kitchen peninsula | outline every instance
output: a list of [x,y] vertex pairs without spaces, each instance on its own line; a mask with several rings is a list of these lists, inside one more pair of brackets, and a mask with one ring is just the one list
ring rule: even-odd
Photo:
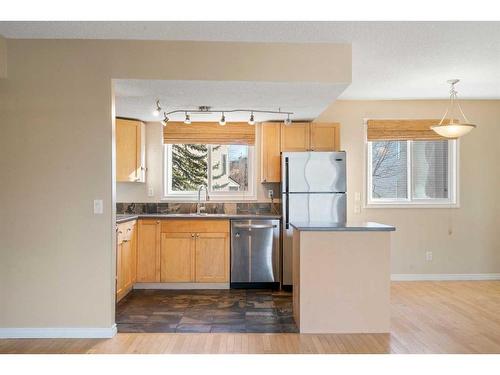
[[369,222],[363,223],[349,223],[342,225],[336,223],[292,222],[293,232],[293,313],[295,321],[301,333],[380,333],[389,332],[390,326],[390,233],[396,229],[387,225]]

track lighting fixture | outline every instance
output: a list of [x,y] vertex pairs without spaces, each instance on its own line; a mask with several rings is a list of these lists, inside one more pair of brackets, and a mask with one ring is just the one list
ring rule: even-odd
[[186,111],[185,113],[185,118],[184,123],[187,124],[191,124],[191,121],[190,116]]
[[222,114],[220,121],[219,119],[219,125],[223,126],[226,125],[226,119],[223,111]]
[[158,117],[159,116],[161,112],[161,108],[159,100],[157,100],[156,103],[156,107],[153,111],[153,115],[156,117]]
[[163,126],[166,126],[168,121],[169,121],[169,119],[164,111],[164,118],[161,122]]
[[249,125],[253,125],[255,124],[254,115],[252,111],[250,118],[248,122]]
[[[276,111],[268,110],[246,109],[219,109],[215,110],[208,106],[200,106],[196,109],[179,109],[167,112],[164,112],[164,118],[161,122],[165,125],[170,120],[167,116],[183,113],[185,114],[184,124],[191,124],[190,114],[201,115],[211,115],[219,113],[221,114],[220,120],[218,121],[221,126],[227,125],[225,114],[230,113],[245,112],[250,114],[248,122],[249,125],[255,125],[255,120],[254,113],[259,113],[273,115],[274,118],[268,119],[268,121],[276,121],[281,119],[285,116],[287,117],[284,121],[285,125],[291,125],[291,116],[295,113],[286,111],[281,111],[281,108]],[[158,116],[161,110],[159,99],[156,102],[156,109],[154,112],[155,116]]]

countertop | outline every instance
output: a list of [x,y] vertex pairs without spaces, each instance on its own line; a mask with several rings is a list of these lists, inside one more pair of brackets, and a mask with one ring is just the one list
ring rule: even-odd
[[121,223],[133,220],[140,219],[244,219],[281,219],[281,215],[269,214],[199,214],[201,215],[195,214],[116,214],[116,223]]
[[397,229],[393,226],[392,226],[374,222],[348,222],[344,224],[324,222],[292,222],[291,226],[300,231],[394,231]]

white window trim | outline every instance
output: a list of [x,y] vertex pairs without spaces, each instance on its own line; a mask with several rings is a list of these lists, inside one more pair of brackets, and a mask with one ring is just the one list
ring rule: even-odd
[[[209,192],[210,200],[212,202],[237,201],[257,201],[255,170],[256,162],[255,147],[249,144],[248,151],[248,158],[250,162],[248,168],[249,191],[245,192],[236,192],[232,193],[224,192]],[[171,169],[171,158],[168,157],[171,153],[172,144],[163,145],[163,192],[161,200],[166,201],[177,201],[175,202],[185,201],[190,202],[198,200],[198,191],[186,192],[172,191],[169,185],[169,178],[168,173]],[[208,165],[211,165],[210,154],[209,152],[208,161]],[[202,200],[205,198],[204,191],[202,194]]]
[[412,154],[412,142],[408,142],[407,154],[408,194],[406,199],[371,199],[371,185],[372,181],[371,168],[372,143],[367,141],[366,134],[366,120],[365,122],[365,145],[364,150],[365,154],[364,161],[364,193],[365,197],[364,204],[364,208],[460,208],[459,197],[459,140],[452,141],[448,144],[451,146],[448,161],[448,178],[450,182],[449,187],[450,199],[411,199],[412,183],[412,170],[411,166]]

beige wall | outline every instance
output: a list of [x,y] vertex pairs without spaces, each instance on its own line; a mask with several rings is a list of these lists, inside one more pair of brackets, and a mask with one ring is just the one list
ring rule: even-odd
[[[116,198],[117,202],[160,202],[162,197],[163,187],[163,135],[162,137],[163,128],[162,124],[158,122],[150,122],[146,124],[146,162],[147,166],[146,183],[122,182],[117,182],[117,194]],[[255,187],[257,195],[256,201],[261,202],[269,202],[267,190],[272,189],[278,202],[280,200],[279,193],[279,184],[261,184],[261,167],[260,163],[261,155],[260,145],[261,125],[256,123],[256,142],[254,148]],[[154,196],[150,197],[148,195],[149,186],[153,187]]]
[[[459,155],[460,175],[460,208],[452,209],[380,208],[363,208],[360,214],[354,214],[354,192],[361,192],[364,201],[365,196],[364,179],[365,148],[363,118],[441,118],[448,102],[442,101],[336,101],[316,121],[337,121],[341,123],[341,147],[347,151],[348,189],[348,217],[352,219],[369,220],[395,225],[398,230],[392,234],[392,274],[440,273],[451,274],[500,273],[500,267],[500,166],[500,150],[498,143],[500,136],[500,101],[463,101],[462,106],[469,119],[478,124],[478,128],[461,139]],[[425,251],[433,251],[433,261],[425,262]],[[448,229],[451,224],[452,234],[448,235]]]
[[0,79],[8,77],[7,76],[7,43],[5,38],[0,35]]
[[[0,169],[1,206],[0,227],[0,327],[111,327],[114,322],[114,221],[113,144],[114,138],[111,79],[168,79],[315,82],[351,82],[351,51],[349,45],[301,44],[293,45],[279,44],[175,42],[54,40],[11,40],[7,39],[9,78],[0,80]],[[91,208],[94,199],[104,199],[104,215],[94,215]]]

